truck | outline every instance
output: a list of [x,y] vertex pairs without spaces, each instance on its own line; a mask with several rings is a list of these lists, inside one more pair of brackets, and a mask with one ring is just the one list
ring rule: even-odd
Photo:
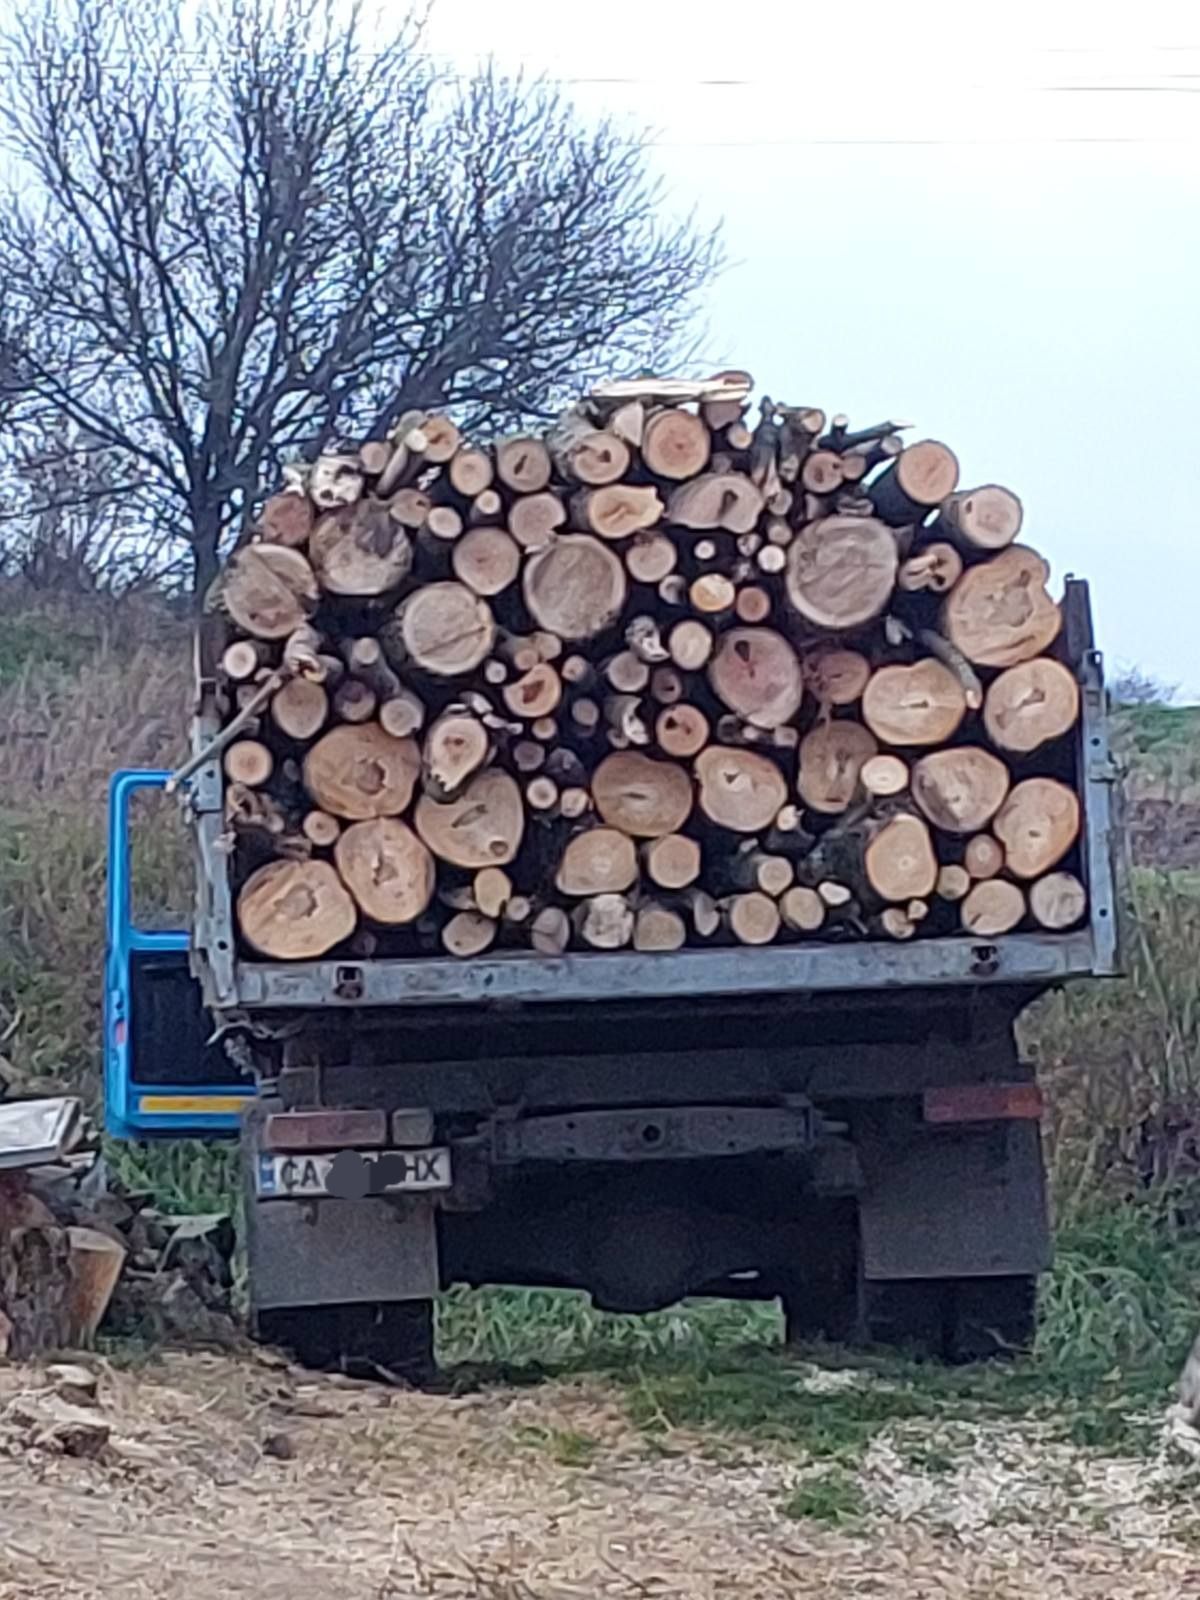
[[[475,958],[255,960],[238,946],[233,925],[220,759],[203,760],[180,789],[195,852],[195,909],[188,928],[140,927],[130,909],[131,801],[169,783],[165,771],[120,771],[111,784],[105,1043],[107,1127],[117,1139],[237,1138],[241,1148],[250,1311],[255,1332],[315,1365],[366,1363],[422,1380],[434,1370],[434,1301],[449,1285],[518,1285],[583,1290],[605,1311],[643,1313],[699,1295],[781,1300],[789,1337],[920,1344],[946,1359],[972,1359],[1027,1346],[1033,1331],[1036,1284],[1051,1256],[1035,1071],[1019,1052],[1015,1024],[1032,1000],[1065,982],[1115,973],[1118,951],[1105,693],[1086,583],[1068,577],[1063,602],[1062,645],[1081,692],[1072,771],[1083,818],[1077,861],[1089,895],[1086,922],[1071,932],[696,950],[486,954]],[[193,749],[201,754],[217,729],[213,659],[200,632]]]

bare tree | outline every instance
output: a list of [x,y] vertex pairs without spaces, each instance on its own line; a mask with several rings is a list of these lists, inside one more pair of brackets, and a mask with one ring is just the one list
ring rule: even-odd
[[553,89],[484,72],[460,87],[440,80],[421,51],[419,24],[411,18],[378,47],[336,0],[200,0],[143,0],[137,7],[100,0],[32,0],[9,35],[7,142],[17,179],[0,219],[0,277],[6,297],[0,403],[14,429],[69,424],[122,459],[144,522],[188,543],[201,591],[217,572],[220,554],[280,461],[342,433],[371,433],[406,408],[458,407],[466,424],[502,427],[553,410],[567,390],[603,370],[638,369],[679,349],[698,292],[718,264],[716,239],[662,218],[662,199],[637,146],[610,126],[586,127]]

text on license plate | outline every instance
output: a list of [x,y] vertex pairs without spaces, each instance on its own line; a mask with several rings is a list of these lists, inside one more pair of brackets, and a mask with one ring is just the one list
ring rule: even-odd
[[313,1154],[259,1154],[257,1169],[257,1194],[264,1198],[298,1198],[314,1196],[362,1197],[367,1195],[442,1190],[451,1186],[450,1151],[444,1148],[362,1152],[348,1151]]

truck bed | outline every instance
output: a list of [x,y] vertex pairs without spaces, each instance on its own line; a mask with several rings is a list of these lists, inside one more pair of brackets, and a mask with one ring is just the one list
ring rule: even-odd
[[[200,768],[191,787],[191,803],[199,858],[198,905],[191,946],[193,971],[201,982],[206,1005],[215,1012],[412,1007],[489,1002],[543,1004],[705,996],[936,988],[955,985],[1017,986],[1033,991],[1079,975],[1109,975],[1117,970],[1116,903],[1112,861],[1111,796],[1114,774],[1108,748],[1101,658],[1093,647],[1087,585],[1068,577],[1063,602],[1065,642],[1080,685],[1082,706],[1074,761],[1083,816],[1077,866],[1088,892],[1088,923],[1069,933],[1018,933],[987,940],[963,937],[904,942],[810,940],[787,946],[686,949],[673,953],[586,953],[546,956],[520,951],[471,958],[349,959],[283,963],[246,960],[237,951],[226,853],[220,843],[223,827],[223,783],[219,761]],[[194,739],[199,749],[220,725],[206,703],[213,689],[202,665]]]

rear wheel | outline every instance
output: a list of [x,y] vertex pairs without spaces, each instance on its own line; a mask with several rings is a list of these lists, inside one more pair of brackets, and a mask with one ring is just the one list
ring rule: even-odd
[[1012,1357],[1030,1349],[1036,1330],[1036,1275],[1014,1275],[976,1278],[875,1281],[865,1285],[866,1328],[871,1342],[910,1349],[935,1358],[961,1363]]
[[357,1376],[396,1377],[415,1386],[427,1385],[435,1377],[433,1301],[417,1300],[276,1308],[258,1312],[255,1333],[261,1341],[280,1345],[306,1366],[325,1371],[338,1370]]

